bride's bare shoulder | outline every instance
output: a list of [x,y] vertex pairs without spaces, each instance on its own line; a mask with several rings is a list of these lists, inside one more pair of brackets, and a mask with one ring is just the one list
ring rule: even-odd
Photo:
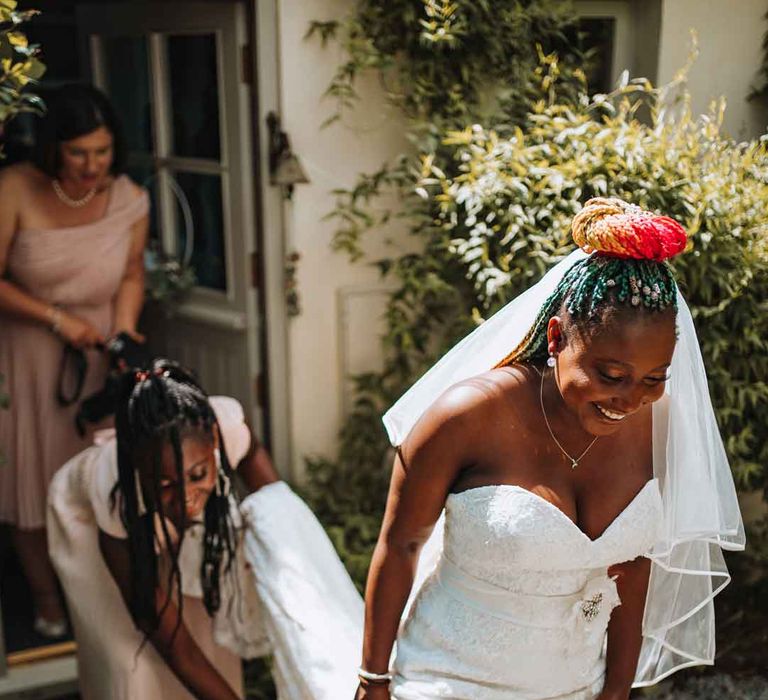
[[449,421],[456,423],[473,423],[477,420],[484,420],[491,416],[497,416],[500,410],[506,411],[515,406],[530,395],[535,370],[529,367],[515,365],[507,367],[496,368],[461,381],[450,387],[434,402],[425,415],[440,422]]
[[422,415],[403,442],[406,461],[413,467],[414,464],[441,464],[452,482],[460,469],[478,461],[478,455],[499,445],[499,436],[509,436],[510,427],[524,422],[530,413],[533,379],[529,374],[536,371],[523,368],[501,368],[488,371],[461,381],[448,388]]

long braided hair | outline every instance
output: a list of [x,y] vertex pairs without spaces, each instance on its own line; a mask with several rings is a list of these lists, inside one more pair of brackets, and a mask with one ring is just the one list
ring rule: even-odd
[[[112,507],[117,507],[127,534],[130,564],[130,586],[129,611],[135,623],[149,635],[157,629],[160,617],[174,596],[178,602],[177,630],[181,622],[183,595],[178,557],[187,523],[183,505],[178,539],[172,538],[161,497],[161,463],[163,446],[170,443],[175,463],[177,496],[182,505],[185,497],[182,440],[192,434],[214,442],[215,414],[204,391],[191,373],[170,360],[156,359],[149,370],[127,372],[123,375],[116,416],[118,481],[112,493]],[[220,438],[220,463],[216,477],[217,486],[208,498],[204,511],[204,529],[201,577],[204,604],[209,615],[213,615],[221,605],[220,578],[222,568],[226,573],[231,569],[235,555],[235,532],[229,509],[228,480],[232,472],[223,442]],[[168,576],[165,582],[166,598],[161,610],[157,610],[155,593],[160,583],[157,549],[166,552],[169,559]],[[151,483],[142,485],[139,476],[139,453],[151,460]]]
[[547,329],[549,321],[555,315],[566,314],[571,321],[588,330],[598,326],[606,320],[606,316],[620,308],[633,309],[642,312],[660,312],[677,309],[677,292],[672,268],[666,260],[681,252],[686,246],[687,237],[684,229],[673,219],[648,212],[616,198],[595,198],[588,201],[572,222],[572,233],[575,243],[591,256],[572,264],[551,295],[546,299],[527,334],[514,350],[496,366],[525,362],[538,363],[547,357]]

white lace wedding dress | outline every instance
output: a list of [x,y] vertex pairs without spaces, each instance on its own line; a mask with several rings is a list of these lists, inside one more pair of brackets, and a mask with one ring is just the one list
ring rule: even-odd
[[646,483],[634,499],[599,537],[593,541],[557,507],[528,490],[512,485],[485,486],[450,495],[445,508],[444,548],[436,567],[420,588],[401,628],[397,642],[392,697],[397,700],[429,700],[446,697],[455,700],[588,700],[596,697],[603,686],[605,632],[612,609],[620,603],[615,582],[607,574],[608,565],[628,561],[648,552],[656,540],[663,506],[656,478]]

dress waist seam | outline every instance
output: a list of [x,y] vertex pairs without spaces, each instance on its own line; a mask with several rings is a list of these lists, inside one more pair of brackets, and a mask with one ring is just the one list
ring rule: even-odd
[[446,593],[460,602],[491,616],[507,620],[518,625],[531,628],[548,629],[557,627],[573,617],[574,611],[578,611],[585,600],[585,593],[596,586],[616,587],[603,568],[590,571],[585,585],[579,590],[571,594],[559,595],[540,595],[514,592],[478,578],[466,572],[448,558],[443,555],[436,570],[436,580]]

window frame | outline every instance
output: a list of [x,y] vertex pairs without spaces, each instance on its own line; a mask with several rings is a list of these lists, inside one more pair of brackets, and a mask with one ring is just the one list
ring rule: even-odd
[[[147,168],[155,174],[157,186],[158,221],[161,245],[166,252],[175,256],[181,255],[176,234],[178,225],[176,199],[171,186],[174,173],[178,172],[196,175],[212,175],[220,178],[221,189],[225,290],[197,285],[190,292],[188,305],[236,303],[234,259],[234,245],[230,174],[227,94],[225,87],[223,37],[221,29],[200,27],[175,29],[171,31],[153,31],[137,34],[127,31],[122,35],[144,40],[146,44],[150,110],[152,126],[152,153],[132,151],[128,155],[128,165]],[[170,75],[168,56],[168,36],[213,36],[215,43],[218,95],[220,159],[178,156],[173,153],[173,138]],[[95,84],[110,95],[104,42],[112,37],[108,34],[90,34],[90,57]],[[238,326],[243,324],[233,318],[231,322]]]

